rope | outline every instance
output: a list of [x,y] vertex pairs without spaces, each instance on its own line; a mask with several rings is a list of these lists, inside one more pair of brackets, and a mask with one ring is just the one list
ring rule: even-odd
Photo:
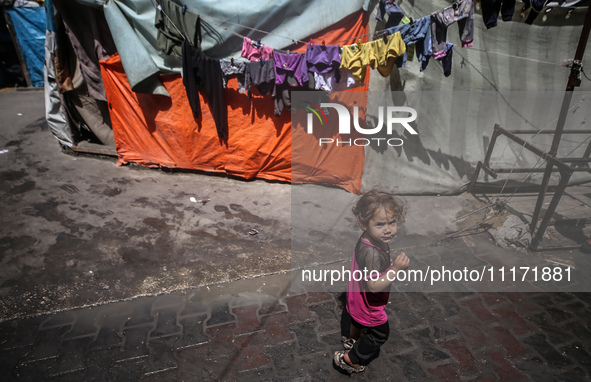
[[486,50],[477,49],[473,47],[467,47],[464,49],[472,50],[485,53],[498,55],[512,58],[525,60],[539,63],[557,66],[563,66],[565,65],[561,64],[535,59],[524,57],[513,55],[497,52],[493,52]]

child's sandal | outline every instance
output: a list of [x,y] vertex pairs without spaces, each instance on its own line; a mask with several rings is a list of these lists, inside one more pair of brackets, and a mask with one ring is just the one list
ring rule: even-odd
[[334,354],[334,361],[337,366],[349,374],[362,372],[365,370],[365,366],[361,365],[359,365],[355,367],[350,365],[345,361],[344,356],[347,352],[345,351],[336,351]]
[[356,341],[355,339],[346,337],[347,336],[342,336],[341,340],[344,348],[346,350],[351,350]]

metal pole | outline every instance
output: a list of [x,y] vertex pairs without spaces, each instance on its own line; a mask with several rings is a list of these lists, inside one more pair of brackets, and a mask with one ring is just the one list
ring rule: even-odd
[[[572,98],[574,87],[579,86],[581,81],[580,77],[581,61],[583,57],[585,49],[591,29],[591,6],[588,8],[585,20],[572,66],[563,101],[551,147],[548,155],[555,158],[564,128],[564,126]],[[537,200],[530,227],[530,232],[534,232],[544,200],[552,171],[553,164],[548,161],[542,182],[540,192]]]
[[557,189],[540,224],[539,228],[532,240],[531,244],[531,248],[535,251],[541,241],[552,216],[555,211],[564,191],[566,188],[572,174],[572,170],[570,171],[561,170],[560,181]]

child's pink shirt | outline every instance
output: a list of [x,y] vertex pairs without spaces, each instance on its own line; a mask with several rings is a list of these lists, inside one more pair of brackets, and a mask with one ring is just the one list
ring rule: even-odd
[[[347,310],[354,320],[363,325],[369,327],[374,327],[383,324],[387,321],[387,315],[385,311],[385,307],[388,303],[390,292],[372,292],[364,290],[364,280],[354,281],[360,277],[355,276],[355,271],[364,271],[358,265],[356,257],[356,253],[354,253],[350,268],[351,276],[348,283],[347,298]],[[385,251],[369,242],[365,238],[360,238],[361,246],[370,246],[375,248],[389,258],[389,251]],[[387,268],[379,270],[381,276],[386,274],[391,268],[388,263]],[[370,270],[368,268],[367,275],[367,280],[370,280],[369,275]]]

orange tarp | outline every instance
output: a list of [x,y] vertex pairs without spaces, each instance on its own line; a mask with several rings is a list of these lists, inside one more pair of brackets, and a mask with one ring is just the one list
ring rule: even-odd
[[[120,164],[134,162],[144,166],[192,169],[213,172],[223,172],[248,179],[257,178],[292,181],[291,150],[299,150],[291,145],[291,114],[285,110],[279,118],[273,114],[273,101],[270,96],[262,96],[253,88],[252,100],[237,91],[237,80],[231,79],[225,93],[228,115],[228,142],[220,141],[208,106],[201,94],[202,118],[194,120],[181,75],[159,76],[171,97],[136,93],[131,90],[117,53],[105,61],[100,62]],[[340,150],[312,149],[311,155],[314,171],[305,170],[305,174],[293,174],[293,179],[304,180],[311,183],[324,183],[340,186],[351,192],[359,192],[363,167],[363,147],[354,147],[347,151]],[[314,40],[331,44],[367,33],[367,14],[361,11],[349,16],[327,30],[313,36]],[[296,139],[296,147],[310,138],[317,148],[317,140],[311,136]],[[355,90],[368,90],[366,86]],[[330,173],[330,178],[324,175]]]

